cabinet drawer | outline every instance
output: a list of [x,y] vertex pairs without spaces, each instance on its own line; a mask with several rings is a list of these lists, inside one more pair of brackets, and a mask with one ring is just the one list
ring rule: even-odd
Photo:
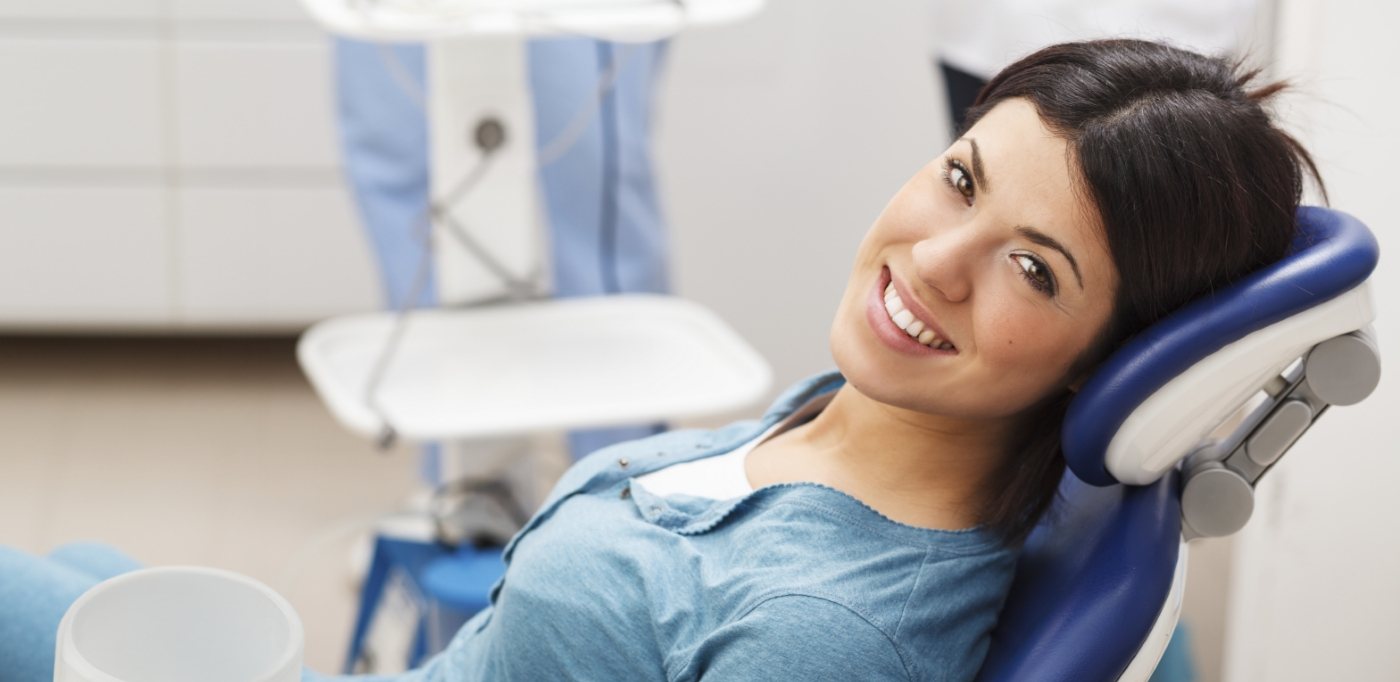
[[328,46],[319,40],[305,43],[286,43],[180,42],[175,49],[175,87],[179,166],[190,168],[291,167],[335,168],[338,163]]
[[105,325],[117,323],[161,323],[169,320],[171,292],[165,189],[157,187],[6,187],[0,187],[0,327],[30,324],[78,325]]
[[5,104],[0,109],[0,166],[26,166],[98,168],[129,167],[154,168],[164,163],[165,149],[163,134],[169,121],[161,105],[161,49],[157,42],[141,40],[110,41],[88,40],[1,40],[0,45],[0,82],[5,84]]
[[375,310],[380,306],[378,275],[367,240],[354,216],[348,195],[339,185],[322,187],[269,188],[190,188],[182,190],[177,205],[181,233],[178,242],[178,285],[182,293],[178,316],[182,324],[302,325],[337,314]]
[[28,19],[98,20],[118,19],[123,20],[139,19],[158,20],[166,13],[166,0],[121,0],[117,3],[110,0],[0,0],[0,17],[24,20]]
[[314,23],[309,14],[298,0],[168,0],[170,7],[170,11],[177,20],[231,20],[291,22],[309,25]]

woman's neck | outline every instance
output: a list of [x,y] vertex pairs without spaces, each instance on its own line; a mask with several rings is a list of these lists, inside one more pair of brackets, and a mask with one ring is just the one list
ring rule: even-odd
[[848,493],[898,522],[926,528],[959,529],[977,525],[985,483],[1003,461],[1008,423],[1001,421],[973,421],[915,413],[874,401],[848,384],[839,389],[825,408],[811,421],[782,433],[755,448],[746,462],[746,471],[754,487],[778,483],[804,481],[824,484]]

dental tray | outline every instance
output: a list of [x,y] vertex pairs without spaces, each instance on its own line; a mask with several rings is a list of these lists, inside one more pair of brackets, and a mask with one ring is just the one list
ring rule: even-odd
[[740,20],[759,12],[765,0],[536,0],[302,0],[302,4],[321,25],[334,34],[370,40],[409,41],[430,40],[465,35],[585,35],[634,42],[660,39],[687,26],[722,24]]
[[398,436],[411,440],[453,440],[713,416],[752,406],[770,389],[773,374],[767,362],[712,312],[685,299],[655,295],[625,295],[557,300],[466,309],[435,309],[410,312],[398,346],[386,364],[371,409],[366,392],[370,377],[397,320],[393,312],[333,318],[312,326],[298,341],[298,359],[313,386],[338,421],[353,432],[378,438],[389,425]]

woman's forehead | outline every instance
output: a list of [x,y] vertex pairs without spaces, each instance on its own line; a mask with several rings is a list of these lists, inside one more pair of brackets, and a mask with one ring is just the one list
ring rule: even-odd
[[[1033,105],[1023,99],[1011,99],[998,104],[984,116],[959,140],[980,155],[986,179],[981,189],[984,195],[1009,208],[1023,208],[1027,211],[1052,213],[1062,217],[1067,210],[1080,210],[1078,192],[1078,171],[1067,141],[1056,135],[1044,125]],[[1017,201],[1024,197],[1035,198],[1034,202]]]

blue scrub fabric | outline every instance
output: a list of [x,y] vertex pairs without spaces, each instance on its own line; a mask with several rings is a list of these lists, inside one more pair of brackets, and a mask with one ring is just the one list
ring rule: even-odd
[[[529,78],[539,147],[547,146],[569,127],[581,110],[597,107],[587,127],[565,153],[540,171],[551,245],[551,271],[557,297],[620,293],[662,293],[668,290],[666,230],[653,175],[650,145],[653,91],[666,55],[666,42],[623,45],[571,37],[532,40],[528,45]],[[337,106],[345,171],[382,274],[386,303],[396,309],[410,296],[424,250],[420,227],[429,202],[429,168],[427,124],[421,98],[425,90],[425,52],[419,45],[383,45],[337,38],[334,47]],[[570,447],[576,458],[607,445],[656,433],[658,426],[647,425],[570,433]],[[411,305],[430,306],[438,302],[430,271],[427,284]],[[614,85],[597,97],[599,79],[616,67]]]

